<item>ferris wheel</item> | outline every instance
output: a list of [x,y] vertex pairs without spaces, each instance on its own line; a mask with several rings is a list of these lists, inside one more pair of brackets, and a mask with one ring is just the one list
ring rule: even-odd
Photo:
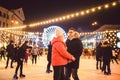
[[58,28],[62,30],[64,34],[65,40],[67,37],[66,33],[61,27],[57,26],[51,26],[47,28],[44,28],[44,31],[42,37],[42,41],[45,47],[47,47],[49,43],[53,38],[54,36],[55,38],[55,29]]

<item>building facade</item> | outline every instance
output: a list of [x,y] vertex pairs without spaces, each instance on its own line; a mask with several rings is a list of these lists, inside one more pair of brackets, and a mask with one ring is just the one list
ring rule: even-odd
[[0,6],[0,28],[12,27],[19,26],[23,25],[23,23],[25,19],[25,18],[22,8],[17,9],[13,10],[9,10]]

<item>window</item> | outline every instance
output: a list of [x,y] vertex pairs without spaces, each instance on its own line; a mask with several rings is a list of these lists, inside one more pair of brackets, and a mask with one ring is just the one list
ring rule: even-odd
[[5,22],[3,22],[3,27],[5,27]]
[[6,17],[7,15],[7,19],[9,19],[9,15],[7,13]]
[[1,26],[1,20],[0,22],[0,28]]
[[6,27],[8,27],[8,23],[6,23]]
[[2,16],[2,12],[0,10],[0,16]]
[[3,17],[6,18],[6,14],[4,13],[3,12]]

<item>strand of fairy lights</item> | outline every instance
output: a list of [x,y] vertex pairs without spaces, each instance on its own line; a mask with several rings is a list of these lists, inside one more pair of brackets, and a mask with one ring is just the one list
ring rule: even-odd
[[[41,35],[43,34],[40,32],[32,32],[20,31],[7,30],[4,31],[10,33],[17,35],[32,34],[30,33],[34,34]],[[79,33],[81,36],[90,35],[102,34],[111,32],[115,32],[120,31],[120,30],[105,30],[107,31],[95,32],[83,32]]]
[[105,9],[107,9],[111,7],[113,7],[119,4],[120,4],[120,0],[116,1],[109,3],[99,6],[84,10],[69,14],[59,17],[47,20],[43,21],[41,21],[27,25],[20,26],[16,27],[2,28],[0,28],[0,30],[9,30],[12,29],[10,30],[14,29],[12,30],[17,29],[22,29],[27,27],[27,26],[31,27],[35,27],[44,25],[53,23],[67,20],[77,17],[83,16],[91,13]]
[[120,3],[120,1],[114,1],[116,2],[109,3],[99,6],[88,9],[80,11],[70,14],[69,14],[59,17],[47,20],[38,22],[36,23],[29,24],[29,27],[34,27],[44,25],[53,23],[67,20],[77,17],[83,16],[97,11],[105,9],[116,6],[116,5]]

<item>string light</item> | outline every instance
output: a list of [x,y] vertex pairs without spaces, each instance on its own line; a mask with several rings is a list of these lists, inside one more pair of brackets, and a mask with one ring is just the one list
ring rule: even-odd
[[86,10],[86,13],[90,13],[90,11],[88,10]]
[[98,10],[101,10],[101,6],[100,7],[99,5]]
[[81,15],[84,15],[85,14],[84,11],[81,11]]
[[115,6],[118,4],[115,2],[113,2],[112,5]]
[[17,29],[15,30],[19,29],[19,30],[27,27],[25,26],[27,25],[23,25],[23,26],[16,27],[12,27],[4,28],[0,28],[0,30],[11,30],[14,29],[12,30]]
[[[77,17],[83,16],[84,15],[88,15],[86,14],[91,13],[104,9],[104,8],[107,9],[111,7],[113,7],[117,5],[118,4],[120,4],[120,1],[118,1],[120,0],[116,1],[102,5],[88,9],[76,12],[71,14],[65,15],[55,18],[43,21],[35,22],[37,23],[32,23],[27,26],[32,27],[36,27],[44,25],[53,23],[62,21],[70,19]],[[20,27],[17,27],[13,28],[15,27],[7,28],[3,28],[1,29],[0,27],[0,30],[11,29],[20,29],[28,27],[25,25],[24,27],[18,26]]]
[[90,11],[95,12],[95,8],[91,8],[93,9]]
[[108,8],[109,8],[109,4],[107,4],[103,7]]
[[[115,6],[120,3],[120,1],[115,1],[117,2],[107,3],[107,4],[96,7],[94,7],[90,9],[83,10],[75,13],[69,14],[68,15],[57,18],[57,21],[56,18],[52,19],[52,21],[48,20],[45,21],[50,21],[48,22],[52,23],[60,21],[63,21],[69,19],[76,18],[74,17],[79,17],[80,15],[78,14],[81,14],[81,16],[85,15],[85,13],[89,14],[88,13],[96,12],[97,10],[101,10],[105,8],[106,9],[110,7]],[[37,23],[32,23],[35,24]],[[47,24],[49,23],[44,23]],[[40,25],[39,24],[39,26],[40,26]],[[36,27],[36,26],[35,25],[35,27]]]

